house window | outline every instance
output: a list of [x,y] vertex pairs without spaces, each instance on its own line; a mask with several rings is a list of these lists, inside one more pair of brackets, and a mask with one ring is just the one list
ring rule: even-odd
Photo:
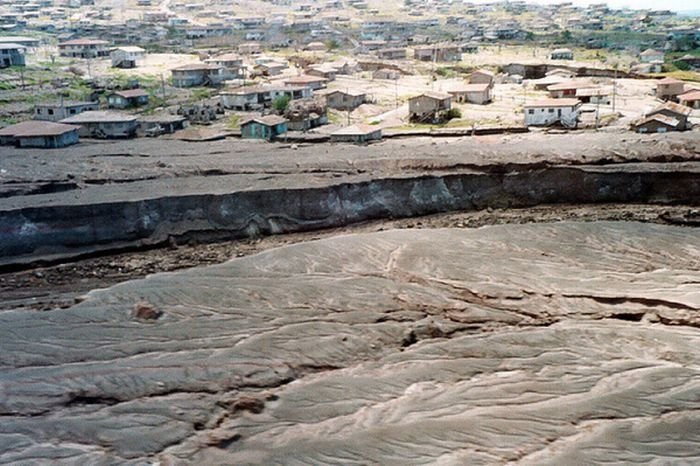
[[42,109],[38,108],[36,109],[36,113],[40,115],[41,113],[42,115]]
[[534,109],[529,109],[528,112],[528,114],[533,115],[535,113]]
[[554,113],[554,109],[550,109],[552,108],[548,109],[549,114],[550,113]]
[[76,112],[76,110],[74,109],[70,109],[69,112],[71,114],[75,114]]
[[54,114],[54,110],[52,109],[48,109],[47,111],[48,115],[52,115]]

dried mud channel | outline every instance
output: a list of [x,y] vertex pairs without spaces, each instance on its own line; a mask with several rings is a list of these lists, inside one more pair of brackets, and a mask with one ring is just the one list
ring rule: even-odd
[[[626,463],[693,464],[700,461],[700,239],[698,228],[650,222],[683,222],[697,214],[693,209],[637,206],[568,207],[417,218],[401,229],[375,224],[313,240],[279,246],[219,264],[153,275],[91,292],[71,307],[40,312],[28,308],[0,312],[0,462],[4,464],[381,464],[575,464]],[[625,220],[602,221],[604,215]],[[504,223],[471,228],[481,223]]]

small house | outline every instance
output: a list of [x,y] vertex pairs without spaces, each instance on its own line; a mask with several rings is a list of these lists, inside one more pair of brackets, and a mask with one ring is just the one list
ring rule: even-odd
[[692,109],[682,105],[671,102],[667,102],[657,107],[650,112],[643,116],[643,118],[634,125],[637,132],[655,132],[682,131],[690,129],[692,126],[689,119]]
[[561,49],[556,49],[552,51],[550,55],[550,59],[555,60],[573,60],[574,56],[573,51],[567,48],[559,48]]
[[64,119],[81,113],[87,111],[94,111],[99,109],[99,102],[95,101],[90,102],[68,101],[64,101],[56,103],[37,104],[34,108],[34,112],[33,119],[38,120],[57,122]]
[[12,66],[26,66],[25,55],[25,47],[21,45],[12,43],[2,43],[0,46],[0,68],[4,68]]
[[449,90],[448,92],[452,97],[454,102],[463,103],[469,103],[481,105],[487,104],[491,102],[493,98],[492,92],[493,88],[490,84],[486,83],[480,84],[468,84],[455,89]]
[[673,101],[677,100],[678,96],[684,93],[685,89],[685,84],[683,81],[673,78],[667,77],[657,82],[656,93],[656,97],[662,100],[669,100]]
[[269,141],[278,136],[287,132],[288,128],[286,119],[279,116],[271,115],[269,116],[252,118],[242,122],[240,126],[241,130],[241,137],[248,139],[263,139]]
[[575,95],[577,99],[584,103],[588,103],[598,105],[609,105],[611,101],[610,96],[612,92],[608,89],[593,87],[589,88],[581,88],[577,89]]
[[680,104],[694,109],[700,109],[700,90],[693,90],[679,96],[678,98]]
[[579,89],[591,88],[595,87],[591,82],[585,81],[566,81],[548,86],[547,89],[551,98],[564,98],[575,97]]
[[26,121],[0,129],[0,145],[14,145],[18,147],[29,148],[59,148],[68,146],[79,143],[78,126],[64,124],[45,121]]
[[327,79],[322,77],[306,75],[300,75],[302,76],[293,77],[286,80],[283,82],[288,86],[305,86],[310,88],[313,90],[317,90],[326,87]]
[[376,79],[397,80],[401,78],[401,74],[398,70],[385,68],[381,68],[373,72],[372,79]]
[[228,53],[212,57],[204,60],[205,63],[211,65],[219,66],[224,68],[224,79],[237,79],[243,77],[245,73],[245,69],[243,59],[240,55],[232,53]]
[[82,59],[105,57],[109,55],[109,51],[107,47],[109,43],[103,40],[87,39],[77,39],[64,42],[58,44],[59,54],[60,56],[73,58],[84,58]]
[[691,69],[700,69],[700,56],[695,56],[687,54],[673,61],[677,66],[680,64]]
[[382,132],[381,127],[369,125],[359,124],[340,129],[330,134],[330,138],[331,142],[346,142],[358,144],[368,143],[374,141],[381,140],[382,136]]
[[125,90],[113,92],[107,96],[107,100],[109,108],[113,108],[122,109],[139,107],[148,104],[149,100],[149,94],[142,89],[132,89],[130,90]]
[[258,64],[254,67],[256,74],[263,76],[270,77],[278,76],[282,74],[288,67],[286,63],[279,62],[273,61],[264,63]]
[[407,55],[406,48],[387,48],[383,49],[375,50],[375,54],[379,59],[388,60],[401,60],[406,59]]
[[288,120],[287,125],[289,130],[294,131],[306,131],[323,125],[328,123],[327,110],[327,106],[321,100],[315,99],[304,99],[291,102],[287,109],[285,110],[284,117]]
[[437,92],[427,92],[420,95],[409,98],[409,118],[411,121],[426,122],[431,122],[437,120],[439,113],[450,110],[451,106],[451,95]]
[[665,53],[662,51],[651,49],[647,49],[642,52],[639,55],[640,62],[643,63],[664,62],[665,57]]
[[475,71],[470,75],[469,82],[471,84],[486,84],[493,85],[495,82],[495,74],[487,70],[482,69]]
[[224,69],[222,66],[203,63],[180,66],[171,70],[173,86],[182,88],[200,86],[211,86],[219,84],[225,79]]
[[139,130],[147,136],[157,136],[163,134],[170,134],[176,131],[184,129],[189,126],[189,122],[185,116],[165,114],[163,115],[150,115],[140,118],[139,125]]
[[89,137],[103,139],[129,138],[135,136],[138,128],[138,121],[136,116],[118,112],[110,111],[87,111],[60,121],[60,123],[75,125],[80,126],[79,133],[80,137]]
[[567,128],[574,128],[577,126],[581,108],[581,103],[578,99],[563,98],[558,99],[545,99],[524,105],[525,123],[526,126],[549,126],[558,123]]
[[260,44],[253,42],[249,43],[243,43],[238,46],[238,53],[245,55],[254,55],[262,53],[262,48]]
[[112,67],[128,69],[131,68],[136,68],[143,59],[145,55],[145,50],[140,47],[132,46],[124,46],[122,47],[117,47],[111,51],[110,55]]
[[449,62],[460,61],[462,57],[460,46],[456,45],[430,45],[426,46],[419,46],[414,49],[414,56],[416,60],[422,61],[445,62]]
[[336,90],[326,94],[326,103],[329,108],[346,111],[354,110],[366,101],[366,93],[362,91],[352,90]]
[[329,82],[335,80],[338,73],[337,69],[331,66],[323,64],[325,65],[311,65],[306,71],[307,76],[312,76],[324,78]]

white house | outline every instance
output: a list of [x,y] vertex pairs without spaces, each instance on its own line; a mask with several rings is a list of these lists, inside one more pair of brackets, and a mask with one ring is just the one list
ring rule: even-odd
[[560,98],[556,99],[545,99],[524,105],[525,122],[526,126],[548,126],[556,123],[560,123],[567,128],[574,128],[577,126],[582,104],[578,99]]
[[659,62],[663,63],[665,58],[665,53],[662,51],[651,49],[647,49],[639,54],[639,56],[641,63],[648,63]]
[[137,67],[140,61],[144,58],[145,50],[139,47],[133,46],[125,46],[121,47],[118,47],[112,50],[110,54],[112,65],[112,67],[121,68],[133,68]]

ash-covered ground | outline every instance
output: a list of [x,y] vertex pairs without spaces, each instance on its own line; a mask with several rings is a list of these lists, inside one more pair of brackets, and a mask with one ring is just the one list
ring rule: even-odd
[[696,228],[639,223],[597,221],[492,226],[470,229],[395,230],[345,235],[280,247],[218,265],[156,275],[90,293],[79,305],[52,311],[17,310],[0,313],[0,413],[0,462],[23,464],[195,464],[570,464],[629,463],[690,464],[700,461],[700,350],[700,237]]

